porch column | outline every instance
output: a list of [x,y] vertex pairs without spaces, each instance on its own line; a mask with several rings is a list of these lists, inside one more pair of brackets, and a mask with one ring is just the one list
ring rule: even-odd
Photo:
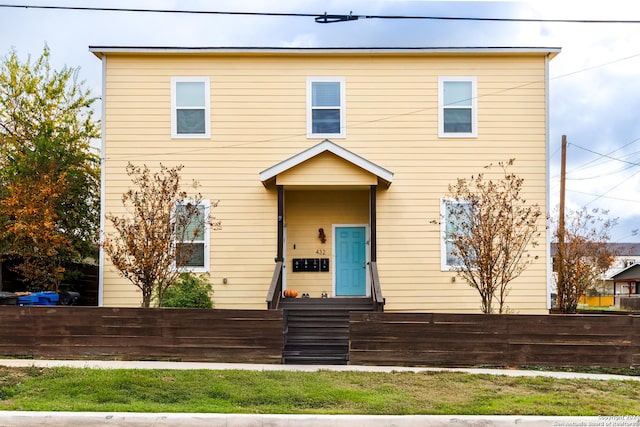
[[376,211],[376,203],[377,185],[371,185],[370,188],[370,262],[377,262],[377,234]]
[[278,196],[277,205],[277,249],[276,262],[284,261],[283,255],[284,255],[284,185],[277,185],[277,198]]

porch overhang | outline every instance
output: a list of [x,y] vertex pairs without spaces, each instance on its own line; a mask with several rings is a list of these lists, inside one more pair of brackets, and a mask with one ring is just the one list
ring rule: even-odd
[[615,283],[633,282],[640,281],[640,264],[633,264],[611,276],[610,279]]
[[[393,173],[358,155],[328,140],[324,141],[297,154],[260,172],[260,180],[266,188],[275,185],[284,185],[288,187],[303,186],[364,186],[377,185],[386,189],[391,185],[393,178]],[[329,169],[332,173],[326,173]]]

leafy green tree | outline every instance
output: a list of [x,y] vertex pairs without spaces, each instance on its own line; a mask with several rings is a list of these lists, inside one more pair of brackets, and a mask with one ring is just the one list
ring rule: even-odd
[[481,298],[481,311],[486,314],[495,312],[494,303],[497,303],[497,313],[503,313],[507,311],[506,301],[512,281],[519,276],[536,257],[531,257],[528,250],[538,244],[537,239],[541,234],[538,229],[538,221],[543,213],[537,204],[527,204],[521,193],[525,180],[508,170],[515,162],[512,158],[508,163],[499,162],[499,166],[502,170],[502,176],[495,178],[488,178],[482,173],[470,178],[459,178],[456,183],[449,186],[449,197],[456,202],[450,205],[446,221],[448,221],[445,239],[453,245],[453,255],[460,262],[454,268],[469,285],[477,290]]
[[174,284],[167,289],[162,303],[162,307],[182,308],[213,308],[213,303],[211,298],[212,288],[208,274],[197,275],[193,273],[182,273]]
[[94,119],[92,106],[97,98],[91,96],[89,89],[84,88],[85,81],[78,81],[79,68],[72,68],[65,66],[59,70],[53,70],[49,62],[50,50],[46,45],[41,55],[32,62],[30,55],[25,62],[21,62],[15,50],[10,51],[0,65],[0,97],[2,107],[0,111],[0,140],[3,144],[8,137],[12,144],[29,144],[37,134],[47,129],[54,137],[59,136],[70,144],[74,143],[88,150],[91,139],[99,137],[99,124]]
[[65,264],[96,254],[99,218],[99,157],[91,147],[92,140],[99,137],[99,124],[93,117],[92,105],[96,100],[78,79],[78,69],[66,67],[55,71],[49,63],[50,52],[47,46],[37,59],[21,62],[16,51],[10,51],[0,64],[0,255],[18,259],[17,270],[37,288],[56,289]]

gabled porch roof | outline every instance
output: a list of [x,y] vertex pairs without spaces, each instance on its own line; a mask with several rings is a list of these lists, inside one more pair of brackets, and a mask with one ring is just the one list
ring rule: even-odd
[[614,274],[609,278],[615,282],[636,281],[640,281],[640,264],[633,264]]
[[297,154],[261,172],[260,173],[260,179],[265,187],[269,185],[275,181],[277,176],[285,173],[310,160],[318,157],[324,153],[330,153],[341,160],[362,170],[376,177],[378,184],[386,188],[390,186],[393,179],[393,173],[354,153],[336,144],[329,140],[325,139],[324,141]]

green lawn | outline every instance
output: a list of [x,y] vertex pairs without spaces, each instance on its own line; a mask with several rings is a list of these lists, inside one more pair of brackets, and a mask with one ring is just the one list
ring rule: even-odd
[[569,380],[542,377],[510,377],[442,372],[412,373],[248,371],[172,370],[110,370],[63,368],[0,368],[0,410],[164,412],[334,414],[501,414],[575,416],[596,415],[640,415],[640,383],[636,381]]

